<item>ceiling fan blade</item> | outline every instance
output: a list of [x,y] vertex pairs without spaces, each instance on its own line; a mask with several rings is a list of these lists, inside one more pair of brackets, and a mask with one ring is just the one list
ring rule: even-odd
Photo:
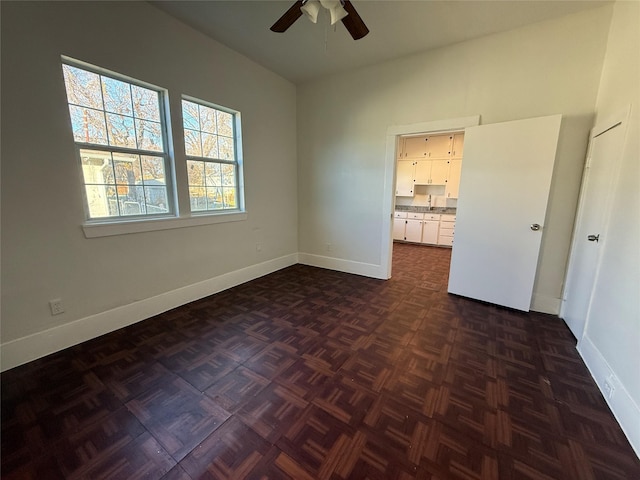
[[357,12],[352,4],[349,0],[344,0],[344,8],[349,14],[341,20],[342,22],[353,38],[355,40],[359,39],[365,36],[369,33],[369,30]]
[[303,5],[303,0],[297,0],[273,25],[270,29],[271,31],[281,33],[286,31],[298,18],[302,16],[301,8]]

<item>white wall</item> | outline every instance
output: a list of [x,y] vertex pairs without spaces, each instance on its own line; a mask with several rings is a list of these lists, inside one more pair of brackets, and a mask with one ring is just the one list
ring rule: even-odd
[[608,227],[602,235],[603,239],[601,262],[583,338],[579,342],[579,350],[602,390],[605,379],[609,380],[615,388],[614,394],[608,403],[640,456],[640,164],[640,2],[619,1],[615,3],[596,107],[598,120],[604,120],[631,104],[631,114],[622,156],[620,173],[615,186]]
[[592,122],[612,7],[608,6],[498,34],[308,83],[298,87],[298,123],[299,247],[301,260],[320,265],[331,265],[359,273],[365,270],[383,273],[383,204],[391,200],[383,197],[386,131],[388,127],[480,115],[484,124],[560,113],[564,115],[534,295],[534,309],[558,313],[588,134]]
[[[2,2],[2,281],[2,317],[3,369],[64,346],[112,329],[132,319],[131,310],[117,310],[130,305],[144,306],[132,316],[153,313],[155,308],[167,308],[215,289],[297,260],[296,86],[262,67],[180,23],[145,2],[44,2]],[[85,239],[81,227],[84,217],[80,172],[75,155],[60,61],[62,54],[169,89],[178,179],[186,177],[179,101],[183,93],[242,112],[247,221],[109,237]],[[48,300],[61,297],[66,313],[54,317],[49,314]],[[149,305],[170,291],[174,296]],[[122,318],[101,313],[119,311]],[[256,241],[262,244],[262,252],[256,252]],[[197,292],[187,290],[196,284]],[[223,283],[212,281],[223,276]]]

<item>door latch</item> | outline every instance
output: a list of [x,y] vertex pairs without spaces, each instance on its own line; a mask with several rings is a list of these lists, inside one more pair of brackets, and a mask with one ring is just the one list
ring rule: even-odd
[[598,242],[599,240],[599,234],[597,235],[588,235],[587,237],[588,241],[592,241]]

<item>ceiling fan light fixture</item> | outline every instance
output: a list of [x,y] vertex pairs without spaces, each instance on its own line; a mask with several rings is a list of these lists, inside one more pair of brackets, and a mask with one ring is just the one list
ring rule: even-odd
[[320,5],[330,11],[331,19],[331,25],[335,25],[340,20],[354,40],[361,39],[369,33],[369,30],[356,10],[350,0],[318,0],[299,0],[295,0],[294,4],[270,27],[270,31],[282,33],[287,30],[304,14],[314,23],[316,23]]
[[347,16],[348,12],[344,8],[342,2],[339,0],[320,0],[321,5],[325,8],[330,11],[331,21],[331,25],[333,25]]
[[311,22],[315,24],[316,23],[320,8],[320,3],[316,0],[307,0],[300,9]]

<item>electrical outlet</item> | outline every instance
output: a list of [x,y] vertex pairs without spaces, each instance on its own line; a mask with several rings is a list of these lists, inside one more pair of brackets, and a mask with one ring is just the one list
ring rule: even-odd
[[61,299],[54,299],[49,301],[50,311],[51,309],[51,315],[58,315],[64,313],[64,308]]
[[256,252],[260,252],[262,251],[262,247],[261,243],[256,243]]
[[327,252],[331,252],[332,250],[332,245],[331,243],[327,243],[326,246],[326,250]]

